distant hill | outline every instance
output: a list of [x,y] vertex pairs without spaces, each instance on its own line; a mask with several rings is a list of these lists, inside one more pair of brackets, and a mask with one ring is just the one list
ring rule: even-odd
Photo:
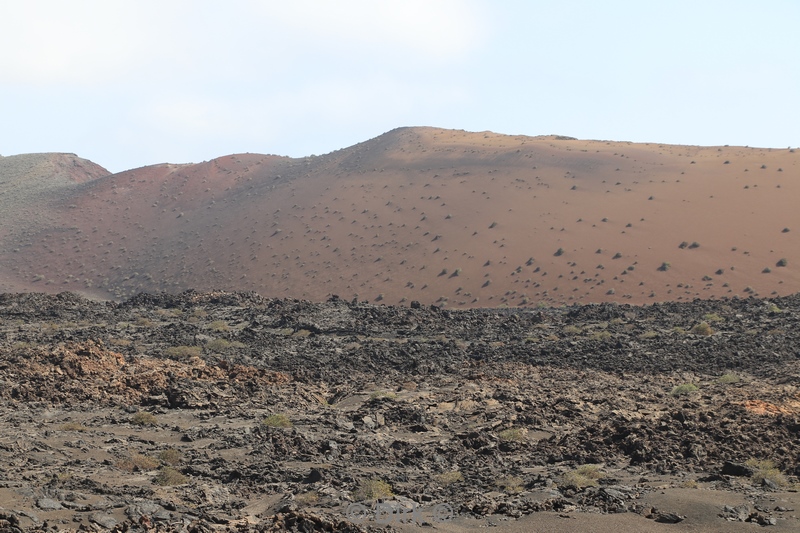
[[788,149],[683,146],[578,140],[562,136],[527,137],[426,128],[400,128],[362,143],[322,156],[295,159],[273,155],[235,154],[197,164],[149,166],[116,174],[71,154],[40,154],[0,158],[0,290],[75,291],[100,297],[123,298],[141,291],[252,290],[264,295],[322,300],[331,295],[392,304],[417,301],[451,307],[560,305],[581,302],[645,302],[756,295],[785,295],[800,290],[800,218],[795,207],[800,196],[800,154]]

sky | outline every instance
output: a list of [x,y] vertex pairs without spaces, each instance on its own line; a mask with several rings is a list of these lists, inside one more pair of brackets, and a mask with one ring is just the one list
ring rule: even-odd
[[678,0],[527,0],[225,0],[0,0],[0,155],[40,152],[71,152],[117,172],[150,164],[200,162],[231,153],[250,152],[298,157],[323,154],[361,142],[400,126],[429,126],[520,135],[559,134],[588,139],[703,145],[738,145],[782,148],[800,146],[800,1]]

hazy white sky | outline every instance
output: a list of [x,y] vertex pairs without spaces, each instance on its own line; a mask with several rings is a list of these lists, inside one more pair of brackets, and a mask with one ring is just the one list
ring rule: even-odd
[[296,156],[325,153],[369,139],[398,126],[429,126],[530,135],[555,133],[583,138],[709,145],[722,144],[779,147],[800,146],[800,0],[677,0],[526,0],[222,0],[0,0],[0,154],[71,151],[116,171],[162,162],[197,162],[230,153],[254,152]]

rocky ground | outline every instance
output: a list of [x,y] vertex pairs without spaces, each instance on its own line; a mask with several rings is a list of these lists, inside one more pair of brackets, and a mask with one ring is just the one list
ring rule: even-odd
[[758,526],[790,531],[800,530],[798,486],[800,447],[800,297],[655,304],[643,307],[611,304],[519,311],[501,309],[456,311],[424,306],[386,307],[334,299],[324,304],[263,298],[253,293],[185,293],[176,296],[143,294],[121,303],[89,301],[71,294],[0,294],[0,531],[114,530],[123,531],[415,531],[423,528],[458,532],[494,526],[507,531],[749,531]]

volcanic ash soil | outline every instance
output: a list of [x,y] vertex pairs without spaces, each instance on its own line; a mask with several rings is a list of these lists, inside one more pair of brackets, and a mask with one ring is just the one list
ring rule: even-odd
[[335,298],[325,304],[263,298],[254,293],[188,293],[173,296],[143,294],[121,303],[88,301],[73,294],[0,294],[0,531],[418,531],[422,527],[461,532],[493,526],[510,531],[751,531],[755,526],[788,531],[799,530],[800,392],[800,296],[658,304],[642,307],[608,304],[525,311],[374,306]]

